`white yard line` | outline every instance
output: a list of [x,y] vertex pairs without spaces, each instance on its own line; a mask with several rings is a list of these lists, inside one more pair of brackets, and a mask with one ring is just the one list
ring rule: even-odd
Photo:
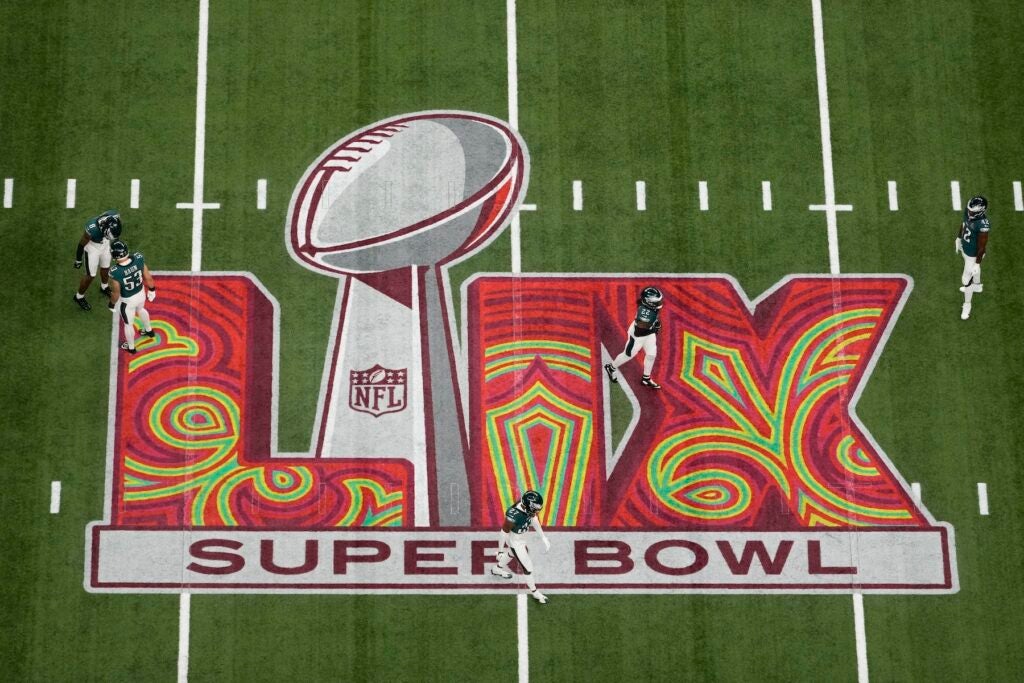
[[72,178],[67,179],[66,198],[66,208],[70,209],[74,209],[76,204],[76,198],[77,180]]
[[702,180],[698,182],[699,202],[700,211],[708,211],[708,189],[707,182]]
[[140,179],[132,179],[130,187],[130,209],[139,209],[140,191]]
[[889,211],[898,211],[898,206],[897,185],[896,181],[890,180],[888,182],[888,193]]
[[989,516],[989,503],[986,483],[978,483],[977,488],[979,503],[979,512],[981,516]]
[[[837,276],[840,272],[840,266],[837,221],[837,211],[852,211],[852,205],[837,205],[835,199],[835,190],[827,84],[824,35],[821,0],[811,0],[813,22],[822,152],[825,204],[809,206],[810,210],[823,210],[826,215],[830,273]],[[863,600],[863,595],[855,592],[852,597],[853,602],[858,683],[869,683],[868,669],[867,647]]]
[[766,180],[767,181],[762,181],[762,205],[764,211],[772,211],[772,197],[771,182]]
[[61,481],[51,481],[51,488],[50,514],[57,514],[60,512],[61,492]]
[[1015,211],[1019,212],[1024,211],[1024,193],[1022,193],[1022,185],[1021,181],[1013,181],[1013,191]]
[[13,202],[14,178],[5,178],[4,183],[3,208],[7,209],[12,208]]
[[530,204],[524,203],[520,205],[520,211],[537,211],[537,204]]
[[518,661],[518,679],[519,683],[528,683],[529,679],[528,623],[528,600],[525,593],[521,593],[516,596],[517,608]]
[[859,593],[854,593],[853,598],[854,616],[856,636],[856,653],[858,669],[858,683],[869,683],[865,619],[863,601],[863,595]]
[[[836,204],[831,139],[823,23],[820,0],[811,0],[812,8],[820,124],[825,198],[825,205],[811,205],[811,210],[825,210],[827,226],[830,274],[840,274],[837,222],[837,210],[841,210]],[[847,209],[845,204],[842,210],[852,210],[852,205]]]
[[950,182],[951,200],[953,210],[958,212],[962,210],[960,182],[955,180]]
[[646,211],[647,205],[646,199],[647,195],[646,188],[646,181],[636,181],[636,205],[638,211]]
[[179,640],[178,655],[177,678],[177,683],[187,683],[188,678],[189,662],[190,622],[190,594],[186,592],[180,593],[179,610]]
[[199,28],[197,60],[196,119],[194,177],[193,197],[192,202],[179,203],[175,206],[180,209],[191,209],[193,213],[191,270],[198,273],[201,269],[202,248],[203,210],[220,209],[219,203],[205,203],[203,197],[205,158],[205,131],[206,107],[209,0],[199,0]]
[[582,211],[583,207],[583,190],[582,181],[578,180],[574,180],[572,183],[573,205],[573,210],[578,211]]
[[257,203],[256,208],[259,210],[265,210],[267,205],[267,179],[258,179],[257,184]]
[[911,488],[913,497],[916,502],[920,503],[922,499],[921,487],[920,483],[916,482],[911,482]]
[[[507,78],[508,106],[508,120],[511,127],[515,130],[519,130],[518,115],[518,84],[516,0],[506,0]],[[512,215],[510,226],[511,273],[521,273],[521,225],[518,211]],[[524,204],[520,206],[521,210],[526,208]]]

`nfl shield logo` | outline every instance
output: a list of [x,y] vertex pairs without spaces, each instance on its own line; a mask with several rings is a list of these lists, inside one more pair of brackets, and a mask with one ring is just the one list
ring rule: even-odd
[[404,410],[407,404],[407,369],[390,369],[377,364],[365,370],[351,370],[350,375],[350,386],[349,405],[353,410],[368,413],[375,417]]

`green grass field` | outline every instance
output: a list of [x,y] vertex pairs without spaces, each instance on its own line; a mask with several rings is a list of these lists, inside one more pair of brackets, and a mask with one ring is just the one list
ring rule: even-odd
[[[1024,271],[1024,208],[1015,205],[1013,182],[1024,180],[1022,4],[1005,0],[822,1],[836,201],[854,208],[838,214],[838,255],[842,273],[907,273],[915,287],[857,407],[858,415],[907,481],[919,482],[925,506],[955,529],[960,591],[952,595],[865,595],[867,671],[872,680],[1011,681],[1024,677],[1024,565],[1021,449],[1024,445],[1024,347],[1020,342]],[[128,242],[161,272],[193,268],[192,212],[174,206],[194,199],[198,2],[12,0],[0,4],[0,178],[13,179],[0,220],[17,261],[0,275],[10,299],[3,328],[2,464],[9,483],[0,501],[0,679],[15,681],[163,681],[179,675],[178,596],[90,594],[83,589],[85,526],[102,517],[112,326],[94,283],[89,314],[71,303],[79,273],[70,267],[84,220],[114,205],[122,210]],[[606,2],[521,0],[516,3],[519,129],[531,152],[530,212],[521,212],[522,272],[727,273],[753,298],[788,274],[830,272],[825,212],[807,209],[825,201],[812,3],[775,0]],[[293,187],[311,160],[342,135],[391,115],[430,109],[465,109],[509,119],[506,5],[490,1],[211,0],[209,15],[203,197],[221,208],[203,212],[202,271],[251,271],[280,301],[280,449],[308,450],[337,283],[299,267],[284,249],[285,215]],[[316,681],[518,680],[517,605],[511,596],[194,595],[191,599],[188,680]],[[849,595],[678,595],[555,595],[548,606],[529,604],[529,677],[534,680],[853,681],[859,677],[852,601]],[[989,198],[993,227],[983,292],[963,322],[950,181]],[[512,246],[508,233],[451,272],[456,286],[475,272],[509,272]],[[51,481],[63,483],[59,514],[49,514]],[[256,209],[256,180],[267,179],[266,210]],[[978,482],[987,483],[989,514],[979,514]],[[647,210],[637,211],[635,184],[646,181]],[[573,210],[573,180],[583,181],[583,210]],[[771,181],[773,210],[762,209],[761,182]],[[898,182],[898,211],[889,210],[887,181]],[[77,179],[75,208],[66,208],[67,179]],[[139,209],[129,209],[129,187],[140,179]],[[708,209],[699,208],[698,182],[708,183]]]

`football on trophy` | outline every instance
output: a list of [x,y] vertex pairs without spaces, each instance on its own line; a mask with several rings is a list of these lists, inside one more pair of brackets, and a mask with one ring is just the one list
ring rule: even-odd
[[332,275],[358,275],[414,266],[442,265],[464,257],[488,244],[507,224],[526,190],[528,156],[522,139],[506,122],[478,113],[455,111],[430,111],[402,115],[382,121],[341,138],[308,167],[293,193],[288,211],[286,244],[292,257],[309,269]]

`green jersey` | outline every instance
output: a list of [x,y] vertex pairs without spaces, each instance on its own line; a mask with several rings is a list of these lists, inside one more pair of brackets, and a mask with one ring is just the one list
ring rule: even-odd
[[512,526],[512,533],[518,534],[522,534],[530,530],[530,526],[534,515],[526,512],[517,505],[510,506],[506,511],[505,516],[506,521]]
[[978,252],[978,238],[981,233],[988,233],[990,230],[990,222],[987,216],[982,216],[975,218],[971,218],[965,208],[960,235],[961,243],[964,254],[969,257],[976,257]]
[[119,283],[121,298],[127,298],[143,291],[143,280],[144,258],[142,253],[136,251],[125,264],[117,263],[112,264],[108,275]]
[[112,209],[105,212],[97,216],[91,218],[86,221],[85,230],[89,237],[91,242],[98,243],[102,243],[108,237],[104,230],[100,227],[99,222],[102,217],[113,216],[119,215],[117,211]]

